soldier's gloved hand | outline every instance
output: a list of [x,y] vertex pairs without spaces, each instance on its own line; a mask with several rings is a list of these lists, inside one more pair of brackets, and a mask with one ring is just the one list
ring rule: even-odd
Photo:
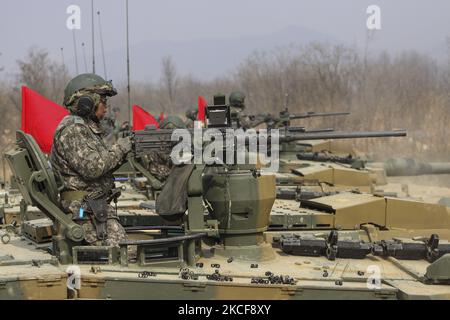
[[121,149],[124,153],[124,154],[128,154],[132,149],[132,144],[131,137],[127,136],[127,137],[118,138],[117,143]]

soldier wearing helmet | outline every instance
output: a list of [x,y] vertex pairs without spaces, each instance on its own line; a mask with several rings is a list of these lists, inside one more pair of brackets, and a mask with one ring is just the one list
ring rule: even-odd
[[90,245],[104,245],[117,246],[119,242],[126,239],[125,231],[118,221],[117,214],[109,203],[120,195],[114,185],[113,172],[122,165],[131,149],[131,143],[130,138],[122,138],[110,147],[104,142],[104,132],[100,123],[107,111],[107,99],[118,93],[111,83],[94,74],[83,74],[76,77],[69,82],[65,90],[64,105],[71,113],[61,121],[55,132],[51,157],[52,167],[61,178],[63,185],[61,193],[61,207],[78,223],[83,226],[86,235],[84,240]]
[[186,125],[185,124],[181,118],[177,116],[166,116],[160,123],[160,128],[163,129],[186,129]]
[[198,109],[194,106],[191,107],[191,108],[186,111],[185,115],[187,120],[186,120],[185,124],[187,128],[194,128],[194,122],[197,121],[198,111]]
[[246,98],[245,94],[239,91],[235,91],[230,94],[229,100],[231,115],[232,122],[234,127],[239,128],[247,129],[252,128],[258,124],[254,124],[252,120],[244,113],[245,105],[245,98]]
[[245,94],[239,91],[234,91],[236,92],[232,92],[229,97],[229,103],[231,108],[231,112],[242,112],[245,108]]
[[[171,171],[173,164],[170,158],[170,155],[158,152],[152,152],[144,157],[145,166],[150,174],[154,177],[160,182],[162,186],[167,179]],[[183,121],[180,117],[176,116],[167,116],[160,123],[160,129],[185,129],[187,128]]]

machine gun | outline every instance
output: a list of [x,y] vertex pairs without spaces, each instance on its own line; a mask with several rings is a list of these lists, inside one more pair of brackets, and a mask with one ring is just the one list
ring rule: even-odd
[[332,154],[328,154],[324,152],[303,152],[297,154],[297,159],[300,160],[308,161],[329,162],[334,162],[344,164],[352,164],[356,159],[350,155],[343,157],[337,156]]
[[260,124],[265,123],[267,124],[267,128],[270,129],[286,127],[290,127],[291,120],[302,119],[317,117],[327,117],[334,116],[349,115],[349,112],[335,112],[323,113],[309,112],[297,114],[291,114],[286,107],[286,109],[280,112],[278,116],[267,114],[249,115],[250,122],[252,128]]
[[[148,178],[153,188],[159,189],[163,186],[158,180],[149,174],[137,159],[154,152],[170,154],[173,148],[180,142],[180,138],[176,134],[175,129],[158,129],[152,125],[142,130],[129,132],[133,140],[133,153],[130,162],[134,168]],[[288,143],[304,140],[339,139],[372,138],[377,137],[399,137],[406,136],[406,131],[402,130],[371,132],[373,131],[353,132],[334,132],[331,128],[309,131],[302,127],[285,127],[281,130],[275,129],[266,130],[268,147],[271,146],[273,134],[278,132],[279,136],[279,143],[282,145]],[[227,136],[233,125],[233,120],[230,109],[230,106],[226,104],[224,96],[215,96],[214,105],[206,107],[206,123],[207,129],[216,129],[225,139],[224,148],[230,145],[225,146],[229,142]],[[318,116],[324,116],[348,114],[344,112],[322,114],[311,113],[292,115],[294,114],[288,114],[286,110],[282,115],[291,119],[304,118]],[[202,137],[195,137],[197,132],[203,134],[203,131],[197,131],[193,129],[182,129],[184,134],[188,134],[192,137],[191,141],[197,141],[202,140]],[[239,131],[234,131],[232,144],[236,147]],[[196,147],[204,150],[208,143],[203,143]],[[257,139],[262,131],[255,131]],[[195,144],[191,143],[191,152]],[[236,158],[236,149],[234,155]],[[222,159],[222,165],[225,161]],[[248,139],[247,135],[244,139]]]
[[[155,151],[160,152],[170,152],[180,141],[173,138],[174,129],[158,129],[154,127],[148,127],[143,130],[133,132],[133,153],[137,158]],[[302,133],[287,133],[280,132],[279,142],[282,143],[306,140],[339,139],[371,138],[388,137],[403,137],[407,135],[406,131],[402,129],[403,130],[381,131],[376,132],[372,131],[352,132],[326,132],[317,131],[311,132],[307,131]],[[226,133],[223,129],[218,129],[223,133],[224,137]],[[192,134],[194,130],[184,129],[188,131]],[[269,130],[269,140],[272,134]],[[341,159],[344,164],[347,160]]]
[[[133,156],[129,158],[129,162],[135,169],[143,174],[149,181],[153,190],[160,190],[162,187],[162,182],[157,179],[146,170],[139,161],[140,158],[153,152],[170,154],[172,150],[180,141],[174,138],[174,129],[158,129],[152,126],[139,131],[131,132],[133,139]],[[294,131],[286,129],[279,131],[279,142],[281,146],[288,143],[305,140],[338,139],[372,138],[379,137],[401,137],[406,136],[406,130],[400,130],[373,132],[369,131],[361,132],[335,132],[328,129],[313,131]],[[224,138],[224,141],[227,141],[226,135],[231,123],[228,106],[224,105],[222,106],[211,106],[207,108],[207,118],[208,128],[213,128],[218,130]],[[268,131],[268,150],[271,150],[272,137],[273,129]],[[183,129],[193,137],[192,141],[198,140],[193,129]],[[230,163],[223,158],[218,158],[220,163]],[[237,137],[235,134],[232,144],[236,146]],[[196,153],[193,150],[195,144],[191,144],[191,155]],[[237,154],[235,149],[232,156],[236,159]],[[200,148],[204,149],[207,145],[204,142]],[[225,149],[223,155],[229,155]],[[231,162],[236,164],[236,161]]]

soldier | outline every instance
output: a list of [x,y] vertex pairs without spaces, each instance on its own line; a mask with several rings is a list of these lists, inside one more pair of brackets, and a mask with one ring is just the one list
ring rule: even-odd
[[107,98],[116,95],[117,92],[111,83],[94,74],[83,74],[76,77],[69,82],[65,90],[64,105],[71,113],[61,121],[55,132],[51,157],[51,165],[62,180],[61,203],[63,210],[72,216],[72,219],[82,226],[85,232],[85,241],[90,245],[106,245],[117,246],[119,242],[126,239],[126,234],[117,217],[117,213],[109,203],[120,195],[114,184],[113,173],[125,160],[127,155],[131,150],[131,141],[129,137],[120,139],[110,147],[105,142],[100,122],[104,117],[107,110]]
[[[114,112],[110,114],[107,114],[100,122],[101,125],[104,133],[105,134],[104,139],[107,143],[108,145],[112,145],[113,144],[117,141],[118,135],[118,129],[116,133],[116,131],[117,119],[115,110],[118,108],[114,108]],[[119,129],[120,131],[120,126]]]
[[120,133],[122,128],[122,125],[119,118],[120,118],[120,110],[118,107],[114,107],[116,108],[113,108],[114,116],[114,126],[113,133],[115,141],[117,141],[119,138]]
[[194,122],[197,121],[198,109],[194,108],[196,107],[194,105],[192,108],[187,110],[185,115],[187,119],[185,123],[186,128],[194,128]]
[[239,91],[235,91],[230,94],[229,99],[230,108],[233,127],[238,128],[243,128],[244,130],[255,127],[265,121],[264,119],[251,118],[243,112],[245,108],[245,94]]
[[[162,183],[166,181],[171,171],[173,164],[170,158],[170,155],[157,152],[153,152],[148,154],[145,159],[146,165],[145,165],[150,173]],[[160,129],[186,129],[186,126],[182,120],[182,119],[176,116],[167,116],[160,124]]]

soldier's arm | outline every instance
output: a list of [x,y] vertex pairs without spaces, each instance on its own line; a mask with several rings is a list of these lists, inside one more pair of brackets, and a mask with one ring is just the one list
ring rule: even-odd
[[245,129],[255,128],[257,126],[265,122],[265,120],[267,116],[265,115],[260,115],[253,117],[248,116],[246,115],[242,115],[239,119],[241,126],[242,127]]
[[80,124],[76,124],[67,128],[61,133],[59,145],[69,166],[87,180],[92,179],[96,179],[118,167],[124,160],[125,153],[118,144],[114,144],[109,150],[101,151],[97,150],[94,145],[93,137],[86,126]]

